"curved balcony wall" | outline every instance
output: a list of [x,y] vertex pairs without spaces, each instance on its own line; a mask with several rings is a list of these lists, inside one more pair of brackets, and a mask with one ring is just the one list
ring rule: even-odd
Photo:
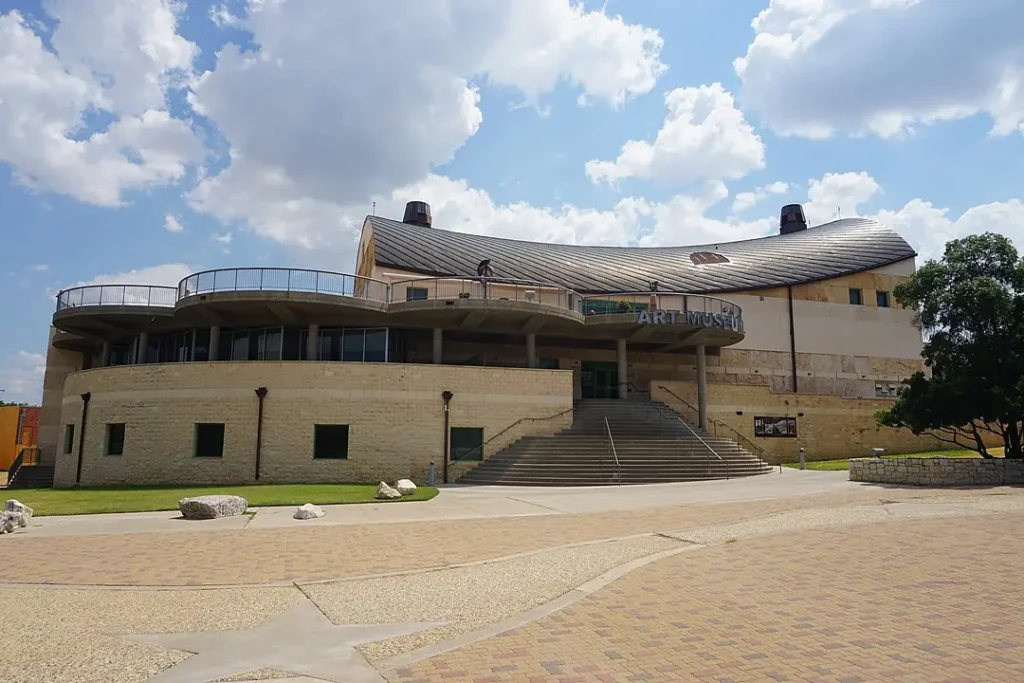
[[316,294],[363,299],[387,303],[389,287],[385,282],[348,274],[326,271],[285,268],[233,268],[211,270],[192,274],[180,281],[177,290],[177,302],[195,295],[228,292],[280,292]]
[[157,286],[112,284],[113,285],[90,285],[77,287],[61,291],[57,297],[56,311],[74,308],[104,306],[135,306],[173,308],[177,300],[177,291],[175,287]]

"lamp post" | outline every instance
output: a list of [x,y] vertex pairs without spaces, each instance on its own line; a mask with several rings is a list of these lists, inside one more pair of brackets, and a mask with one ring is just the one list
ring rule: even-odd
[[443,483],[448,484],[449,456],[449,441],[450,437],[449,420],[449,404],[454,395],[451,391],[445,390],[441,395],[444,402],[444,426],[443,449],[442,458],[443,456]]

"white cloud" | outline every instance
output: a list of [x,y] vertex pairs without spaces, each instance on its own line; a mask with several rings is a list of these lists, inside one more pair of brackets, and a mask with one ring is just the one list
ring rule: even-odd
[[775,182],[768,185],[759,187],[752,191],[741,192],[736,195],[733,202],[731,210],[732,214],[737,214],[742,213],[752,208],[765,199],[770,196],[784,193],[789,190],[789,184],[782,182]]
[[196,47],[177,36],[175,6],[167,0],[57,0],[45,5],[58,22],[50,40],[51,52],[24,16],[14,10],[0,16],[0,160],[12,165],[16,179],[28,186],[62,193],[93,204],[111,206],[121,205],[123,191],[160,185],[183,179],[189,166],[202,159],[203,149],[187,122],[171,117],[166,109],[164,92],[188,67]]
[[37,264],[32,266],[32,270],[36,272],[45,272],[49,271],[50,267],[48,264]]
[[591,160],[586,163],[586,173],[592,181],[614,183],[623,178],[634,177],[654,180],[666,185],[678,186],[702,179],[733,179],[741,177],[765,164],[764,145],[735,104],[733,96],[718,83],[707,86],[674,89],[665,95],[665,102],[668,112],[653,144],[642,140],[626,141],[616,161]]
[[[631,97],[648,92],[666,67],[658,60],[662,41],[655,31],[566,0],[481,0],[344,2],[249,2],[247,14],[232,21],[251,32],[259,52],[244,52],[230,44],[220,51],[216,67],[193,83],[193,108],[213,120],[232,148],[229,168],[203,180],[190,197],[194,207],[223,219],[248,221],[255,226],[279,225],[287,218],[319,216],[322,220],[336,219],[341,208],[425,179],[432,168],[447,162],[483,122],[474,77],[511,89],[533,104],[563,80],[572,84],[590,99],[617,106]],[[287,241],[303,242],[305,233],[300,227]]]
[[920,255],[919,261],[941,258],[944,246],[949,240],[962,238],[972,234],[994,232],[1002,234],[1013,241],[1019,252],[1024,256],[1024,202],[1018,199],[979,205],[970,208],[954,219],[950,217],[948,209],[936,207],[929,202],[916,198],[897,211],[880,210],[876,218],[898,232],[913,245]]
[[861,205],[866,203],[881,192],[881,188],[875,179],[865,172],[848,172],[844,173],[826,173],[821,179],[811,179],[808,184],[808,200],[802,204],[809,225],[818,225],[842,217],[856,216]]
[[98,275],[88,280],[78,282],[71,286],[119,284],[142,285],[175,286],[185,277],[195,271],[187,264],[176,262],[145,267],[124,272]]
[[0,399],[7,402],[19,403],[38,404],[41,398],[43,377],[45,370],[45,357],[40,354],[22,350],[9,356],[0,368]]
[[184,227],[178,218],[171,214],[166,214],[164,220],[164,228],[167,232],[174,233],[180,233],[184,231]]
[[223,234],[215,234],[211,239],[223,245],[230,245],[233,239],[232,233],[228,232]]
[[743,84],[739,92],[744,107],[756,112],[777,131],[817,138],[827,137],[838,131],[854,132],[871,131],[882,136],[896,135],[917,123],[928,123],[985,113],[992,118],[994,134],[1024,131],[1024,4],[1018,0],[986,0],[983,4],[943,0],[775,0],[752,22],[756,34],[745,55],[733,64]]

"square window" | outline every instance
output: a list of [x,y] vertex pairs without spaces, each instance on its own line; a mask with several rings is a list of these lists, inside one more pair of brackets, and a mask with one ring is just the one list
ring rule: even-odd
[[853,305],[862,305],[863,301],[862,290],[858,289],[851,288],[849,291],[849,303]]
[[450,432],[450,460],[459,460],[478,461],[483,459],[484,428],[466,427],[451,427]]
[[540,358],[538,363],[538,367],[542,369],[560,369],[560,363],[558,358]]
[[406,301],[413,301],[428,300],[428,292],[427,288],[411,287],[406,288]]
[[876,291],[876,305],[879,307],[890,307],[890,301],[889,292],[883,291]]
[[64,454],[70,454],[73,452],[75,424],[70,424],[65,426],[64,439]]
[[347,459],[348,451],[349,425],[323,424],[316,424],[314,428],[314,450],[313,455],[314,459]]
[[224,423],[195,423],[194,454],[196,458],[219,458],[223,457],[223,450],[225,427]]
[[106,425],[106,444],[105,455],[122,455],[123,453],[125,434],[125,423],[112,423]]

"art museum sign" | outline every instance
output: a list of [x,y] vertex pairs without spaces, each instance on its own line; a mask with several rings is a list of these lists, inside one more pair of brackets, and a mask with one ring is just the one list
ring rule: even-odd
[[734,314],[714,313],[709,313],[697,311],[685,311],[665,310],[645,311],[638,312],[637,325],[644,325],[687,325],[693,327],[703,327],[717,329],[729,330],[742,333],[744,330],[742,317]]

